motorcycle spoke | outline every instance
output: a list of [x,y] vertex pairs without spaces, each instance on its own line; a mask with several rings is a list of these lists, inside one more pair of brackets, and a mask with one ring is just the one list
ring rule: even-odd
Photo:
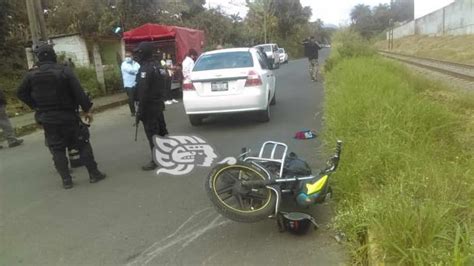
[[257,193],[248,193],[246,196],[251,199],[255,199],[263,201],[267,200],[268,197],[265,196]]
[[242,209],[244,209],[244,203],[241,195],[239,194],[235,196],[237,198],[239,205],[241,208]]
[[238,179],[238,178],[226,172],[223,173],[224,177],[223,175],[225,181],[223,182],[229,183],[231,182],[227,182],[230,180],[225,180],[225,177],[230,177],[234,183],[239,180]]
[[223,201],[226,201],[233,197],[233,194],[230,194],[225,197],[221,197],[222,202]]
[[222,188],[218,190],[217,189],[217,194],[219,194],[219,195],[224,193],[229,192],[231,191],[234,185],[233,184]]

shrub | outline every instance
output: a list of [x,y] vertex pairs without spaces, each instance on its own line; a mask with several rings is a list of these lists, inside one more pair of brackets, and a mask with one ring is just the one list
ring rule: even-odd
[[349,29],[339,31],[334,35],[333,39],[332,52],[330,56],[325,63],[325,71],[330,71],[340,62],[345,59],[350,58],[364,56],[371,56],[375,54],[375,51],[367,40],[365,39],[356,32]]
[[[373,240],[381,249],[386,262],[407,265],[472,265],[472,224],[474,200],[473,171],[474,167],[472,149],[469,145],[472,141],[472,131],[468,140],[464,138],[469,131],[469,117],[464,114],[473,112],[473,100],[457,113],[458,103],[442,103],[434,101],[423,93],[430,89],[435,90],[437,85],[411,74],[401,66],[375,56],[361,57],[358,49],[352,49],[346,47],[342,54],[357,55],[341,61],[327,75],[325,113],[326,126],[324,136],[325,141],[332,144],[334,139],[341,138],[346,142],[339,171],[335,176],[335,194],[338,199],[336,225],[347,233],[355,254],[366,247],[360,240],[361,235],[365,238],[368,230],[375,236]],[[363,260],[363,256],[355,256],[357,262]]]
[[120,91],[123,89],[123,83],[120,71],[118,67],[116,66],[112,66],[112,65],[104,69],[104,73],[105,83],[107,89],[107,93],[112,93]]
[[74,71],[78,78],[84,90],[90,93],[92,97],[96,97],[98,96],[105,95],[103,91],[100,87],[100,85],[97,80],[96,72],[93,68],[81,67],[75,67]]

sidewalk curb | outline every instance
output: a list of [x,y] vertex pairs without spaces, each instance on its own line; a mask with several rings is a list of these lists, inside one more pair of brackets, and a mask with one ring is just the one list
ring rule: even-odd
[[[41,127],[34,121],[30,123],[30,124],[18,127],[14,126],[15,132],[18,137],[20,136],[24,136],[29,134]],[[93,107],[93,113],[99,113],[107,110],[110,109],[124,105],[128,103],[128,99],[121,99],[121,100],[102,105],[102,106],[97,107]],[[0,136],[0,140],[3,139],[3,136]]]

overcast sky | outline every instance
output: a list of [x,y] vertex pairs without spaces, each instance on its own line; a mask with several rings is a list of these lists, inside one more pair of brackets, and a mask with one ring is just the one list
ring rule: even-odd
[[[313,11],[312,21],[321,18],[325,24],[333,24],[337,25],[349,23],[349,14],[353,6],[362,3],[367,5],[374,6],[380,3],[390,3],[390,0],[313,0],[300,0],[303,6],[310,6]],[[225,11],[226,13],[231,14],[239,13],[241,16],[245,16],[247,9],[245,6],[245,0],[206,0],[208,7],[216,7],[220,5]],[[415,17],[419,17],[425,15],[454,1],[455,0],[415,0]]]

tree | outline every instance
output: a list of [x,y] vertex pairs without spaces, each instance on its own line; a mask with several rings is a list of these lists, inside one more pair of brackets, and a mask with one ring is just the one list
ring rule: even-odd
[[398,22],[409,21],[414,19],[414,0],[392,0],[390,5],[391,7],[393,20]]
[[330,32],[324,27],[324,23],[321,19],[317,19],[316,21],[310,23],[309,35],[312,36],[316,37],[316,39],[318,42],[325,43],[329,43],[330,39]]
[[413,8],[409,6],[413,4],[413,0],[394,0],[390,5],[386,4],[379,4],[371,9],[370,6],[361,4],[354,6],[350,14],[352,23],[351,28],[360,33],[364,38],[370,38],[382,32],[390,27],[390,20],[399,21],[413,15]]
[[381,32],[386,29],[390,26],[390,21],[393,17],[393,13],[391,8],[390,5],[386,4],[379,4],[373,8],[373,30],[376,34],[377,33]]
[[204,0],[183,0],[185,5],[187,6],[187,10],[182,12],[183,17],[184,19],[188,19],[193,17],[199,14],[205,10],[204,8],[204,4],[207,2]]
[[370,7],[370,6],[362,4],[357,4],[359,5],[354,6],[352,10],[351,11],[350,16],[352,23],[353,24],[357,24],[363,22],[366,18],[371,16],[372,14]]
[[247,16],[249,16],[249,24],[258,29],[263,33],[263,42],[267,42],[269,36],[272,36],[272,29],[277,26],[276,23],[276,19],[274,15],[274,9],[272,9],[272,0],[246,0],[247,6],[249,9]]
[[295,29],[299,25],[307,23],[310,18],[312,14],[311,8],[307,7],[303,8],[299,0],[274,0],[272,3],[272,7],[275,16],[278,20],[278,27],[279,33],[282,38],[287,38]]
[[4,50],[5,48],[5,43],[7,35],[9,35],[10,26],[10,22],[9,15],[11,11],[11,6],[9,2],[5,0],[0,0],[0,46],[0,50]]

